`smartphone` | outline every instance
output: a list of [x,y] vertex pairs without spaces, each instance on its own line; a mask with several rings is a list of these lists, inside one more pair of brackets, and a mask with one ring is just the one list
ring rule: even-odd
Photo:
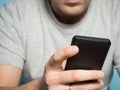
[[70,58],[68,58],[66,63],[65,70],[74,70],[78,69],[91,70],[101,70],[103,65],[109,49],[111,44],[111,41],[109,39],[105,38],[92,37],[86,36],[81,36],[77,35],[73,37],[71,45],[75,45],[78,46],[79,50],[78,54]]

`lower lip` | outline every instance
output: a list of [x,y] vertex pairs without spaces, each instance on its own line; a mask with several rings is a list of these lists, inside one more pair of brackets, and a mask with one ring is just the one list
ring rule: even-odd
[[82,0],[65,0],[66,3],[78,3]]

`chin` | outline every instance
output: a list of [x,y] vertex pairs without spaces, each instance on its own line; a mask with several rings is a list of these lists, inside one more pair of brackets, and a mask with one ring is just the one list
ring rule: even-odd
[[77,16],[81,14],[82,13],[74,12],[66,12],[68,13],[63,13],[67,16]]
[[82,8],[68,8],[66,10],[65,8],[62,12],[66,15],[73,16],[79,15],[86,11],[86,9]]

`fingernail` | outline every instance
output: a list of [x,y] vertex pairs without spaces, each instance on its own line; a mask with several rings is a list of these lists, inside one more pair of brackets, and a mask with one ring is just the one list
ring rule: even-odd
[[73,54],[74,53],[78,52],[78,50],[77,46],[71,46],[70,50]]

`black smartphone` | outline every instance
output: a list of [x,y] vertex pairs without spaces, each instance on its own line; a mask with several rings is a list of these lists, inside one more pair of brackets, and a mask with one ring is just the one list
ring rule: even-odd
[[70,58],[69,57],[66,63],[65,70],[74,70],[78,69],[91,70],[101,70],[103,65],[109,49],[111,44],[110,40],[105,38],[92,37],[86,36],[81,36],[77,35],[73,37],[71,45],[75,45],[79,47],[79,51],[78,54]]

